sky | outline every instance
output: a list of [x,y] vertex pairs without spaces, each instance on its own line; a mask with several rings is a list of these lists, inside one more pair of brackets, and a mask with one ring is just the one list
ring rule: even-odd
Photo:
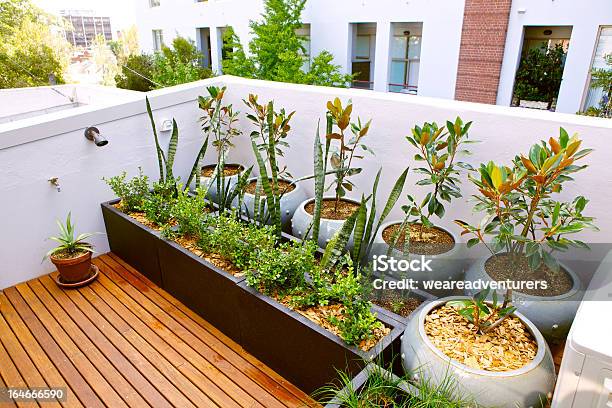
[[59,10],[64,9],[93,10],[97,16],[109,16],[111,19],[111,25],[114,32],[130,26],[134,23],[135,13],[135,1],[143,1],[141,0],[33,0],[39,7],[53,14],[58,14]]

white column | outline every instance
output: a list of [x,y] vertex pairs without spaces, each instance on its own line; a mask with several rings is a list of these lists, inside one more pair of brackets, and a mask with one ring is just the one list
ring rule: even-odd
[[211,51],[212,60],[211,63],[211,67],[214,72],[220,75],[222,74],[222,37],[220,34],[220,29],[217,27],[210,27]]
[[598,30],[598,26],[591,24],[581,24],[573,27],[562,80],[559,92],[556,108],[556,112],[571,113],[575,113],[581,109],[584,95],[587,89],[587,80],[597,39]]
[[374,90],[378,91],[387,92],[388,90],[389,76],[390,44],[391,28],[391,23],[387,21],[383,22],[377,22],[376,35],[376,41],[374,67]]

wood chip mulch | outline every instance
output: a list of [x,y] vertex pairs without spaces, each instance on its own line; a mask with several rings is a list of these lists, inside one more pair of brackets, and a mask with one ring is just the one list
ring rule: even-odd
[[218,254],[212,254],[206,253],[199,248],[195,239],[186,237],[181,237],[174,239],[177,243],[197,256],[211,263],[217,267],[229,273],[234,276],[239,277],[243,276],[244,272],[238,268],[231,262]]
[[[304,309],[297,309],[291,305],[291,297],[287,296],[282,298],[278,296],[273,296],[273,298],[289,308],[297,312],[308,319],[341,338],[340,330],[329,321],[332,316],[340,320],[343,319],[344,306],[338,304],[334,304],[323,306],[316,306]],[[369,339],[362,340],[358,346],[361,350],[367,352],[372,348],[384,337],[390,333],[391,329],[381,324],[381,327],[375,329]]]
[[447,356],[472,368],[495,372],[501,372],[519,369],[533,360],[537,352],[537,343],[521,321],[514,317],[509,317],[498,327],[485,334],[481,334],[476,331],[474,325],[458,314],[454,308],[446,305],[430,312],[425,321],[425,331],[432,343]]

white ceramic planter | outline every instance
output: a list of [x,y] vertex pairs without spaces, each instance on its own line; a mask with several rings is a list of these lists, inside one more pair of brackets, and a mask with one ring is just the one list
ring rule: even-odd
[[537,342],[538,350],[534,359],[521,369],[504,372],[492,372],[471,368],[448,357],[431,342],[425,332],[424,325],[425,317],[434,309],[451,300],[459,299],[463,297],[448,297],[424,305],[408,318],[406,329],[402,338],[402,358],[404,369],[409,372],[419,371],[435,384],[439,384],[448,375],[453,376],[457,382],[458,394],[463,393],[472,397],[477,403],[487,407],[541,407],[541,401],[546,401],[547,394],[553,392],[555,381],[555,370],[551,353],[543,337],[536,327],[528,319],[518,312],[514,313],[527,327]]
[[[229,187],[230,191],[234,189],[238,181],[239,176],[244,170],[244,166],[239,164],[231,163],[227,163],[226,166],[240,166],[241,170],[238,174],[230,176],[225,176],[224,181],[225,185]],[[218,203],[217,183],[215,180],[211,185],[208,191],[207,198],[216,203]],[[200,183],[201,187],[205,187],[210,183],[211,179],[210,177],[206,177],[200,176]],[[190,187],[191,191],[195,189],[195,181],[192,181]]]
[[[565,339],[568,333],[580,303],[582,295],[580,280],[576,274],[564,264],[559,265],[566,270],[573,281],[573,288],[563,295],[545,297],[530,295],[513,290],[513,305],[535,325],[548,341],[557,342]],[[490,282],[492,279],[486,272],[484,267],[485,263],[489,257],[484,257],[479,259],[468,268],[466,274],[466,279],[471,281],[478,280]],[[466,291],[466,294],[472,296],[474,291]],[[502,297],[504,293],[499,292]]]
[[[312,198],[304,201],[298,206],[291,221],[292,227],[292,235],[299,238],[304,239],[306,232],[310,229],[308,238],[313,238],[311,225],[314,217],[305,210],[305,206],[316,199]],[[336,232],[340,230],[345,221],[346,220],[334,220],[322,218],[320,220],[320,228],[318,240],[318,244],[321,248],[325,248],[327,244]],[[350,250],[353,246],[353,235],[352,233],[346,248]],[[360,206],[360,202],[353,199],[343,198],[344,201],[352,202]],[[324,199],[331,199],[334,197],[324,197]]]
[[[465,256],[464,245],[459,243],[457,236],[451,232],[440,227],[437,227],[452,236],[455,242],[455,246],[449,251],[443,254],[431,255],[426,255],[424,259],[431,259],[430,266],[432,271],[421,271],[401,273],[387,272],[383,273],[388,274],[397,279],[410,278],[419,283],[419,288],[428,292],[438,297],[449,296],[457,293],[443,289],[425,289],[423,284],[428,281],[456,281],[463,280],[466,265],[465,260]],[[377,232],[368,258],[372,260],[374,255],[380,256],[388,253],[389,246],[383,238],[383,233],[385,229],[393,225],[400,225],[402,221],[391,221],[383,224]],[[408,259],[399,249],[393,249],[390,256],[396,259]],[[410,254],[409,259],[420,259],[421,255]]]
[[[293,184],[296,187],[291,191],[284,193],[280,200],[281,214],[281,220],[283,227],[288,226],[298,206],[307,199],[307,195],[303,187],[298,183],[292,183],[292,181],[287,179],[282,179],[285,181]],[[243,210],[249,217],[253,217],[255,205],[255,194],[245,193],[243,199]],[[257,180],[259,177],[253,177],[248,180],[247,185],[252,182]],[[262,200],[267,207],[265,197],[260,197],[260,203]]]

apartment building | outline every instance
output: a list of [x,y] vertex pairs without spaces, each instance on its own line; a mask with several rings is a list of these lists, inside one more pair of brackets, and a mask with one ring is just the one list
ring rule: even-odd
[[[353,86],[359,88],[502,105],[512,105],[516,73],[522,53],[531,48],[561,44],[567,51],[563,76],[555,106],[557,112],[574,113],[589,106],[596,106],[602,98],[602,91],[590,89],[590,73],[593,67],[605,66],[604,55],[612,53],[612,3],[607,0],[308,0],[302,17],[304,25],[300,32],[306,39],[307,56],[315,55],[324,50],[330,51],[345,72],[357,73]],[[155,51],[178,35],[193,38],[204,55],[203,64],[220,73],[222,56],[222,33],[226,27],[232,26],[246,47],[251,37],[248,22],[258,18],[263,11],[263,0],[138,0],[139,32],[142,51]]]
[[97,36],[102,35],[108,41],[113,39],[110,17],[106,17],[96,16],[92,10],[61,10],[60,14],[65,21],[69,23],[64,33],[66,40],[71,43],[74,47],[90,48],[92,44]]

